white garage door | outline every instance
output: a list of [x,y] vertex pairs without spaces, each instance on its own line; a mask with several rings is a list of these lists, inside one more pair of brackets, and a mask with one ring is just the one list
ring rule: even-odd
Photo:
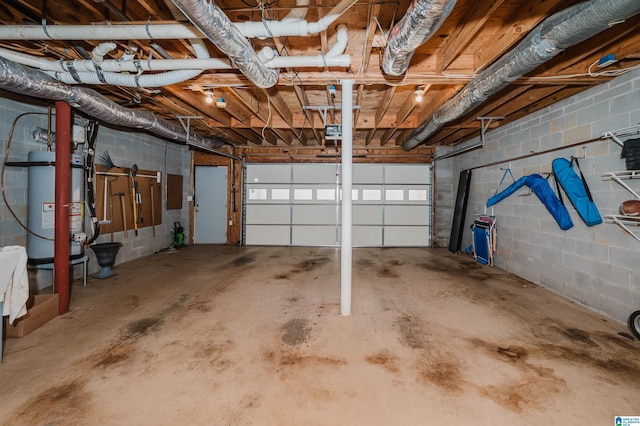
[[[340,244],[340,166],[333,164],[248,164],[246,170],[244,214],[244,241],[248,245],[336,246]],[[354,164],[353,169],[353,245],[365,247],[394,246],[431,246],[432,193],[432,171],[430,165]]]

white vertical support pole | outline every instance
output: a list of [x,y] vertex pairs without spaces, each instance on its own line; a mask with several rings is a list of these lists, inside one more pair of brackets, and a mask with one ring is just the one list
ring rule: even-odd
[[353,88],[354,80],[342,80],[342,193],[341,250],[341,315],[346,316],[351,315],[352,260],[352,145],[353,123]]

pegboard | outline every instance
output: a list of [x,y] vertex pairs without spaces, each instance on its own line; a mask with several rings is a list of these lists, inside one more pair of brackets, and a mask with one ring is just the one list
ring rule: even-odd
[[[131,178],[129,168],[109,168],[96,164],[95,191],[96,216],[101,224],[99,233],[104,234],[125,231],[125,237],[135,236],[135,227],[139,229],[162,224],[162,180],[157,183],[158,172],[139,169],[135,177]],[[137,186],[138,197],[138,203],[134,203],[134,181]],[[134,221],[137,215],[138,221]]]

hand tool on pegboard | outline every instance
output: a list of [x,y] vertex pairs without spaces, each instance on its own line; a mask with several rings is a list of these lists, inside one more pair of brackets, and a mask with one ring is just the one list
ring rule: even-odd
[[131,179],[131,183],[130,188],[132,205],[133,217],[134,231],[136,236],[138,236],[138,214],[137,207],[138,209],[137,190],[137,185],[135,179],[138,170],[138,166],[134,163],[129,170],[129,178]]
[[154,193],[154,188],[153,181],[150,181],[150,192],[151,210],[152,230],[152,234],[155,238],[156,235],[155,226],[155,205],[154,198],[155,200]]
[[128,238],[127,222],[126,217],[125,195],[126,195],[125,192],[120,192],[115,194],[114,195],[114,196],[118,196],[120,199],[120,204],[123,223],[123,227],[124,237]]

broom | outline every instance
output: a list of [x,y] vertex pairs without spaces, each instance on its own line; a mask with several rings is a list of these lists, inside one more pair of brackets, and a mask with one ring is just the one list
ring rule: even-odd
[[111,158],[108,150],[106,150],[100,155],[99,160],[99,164],[105,166],[109,169],[115,168],[117,167],[113,162]]

